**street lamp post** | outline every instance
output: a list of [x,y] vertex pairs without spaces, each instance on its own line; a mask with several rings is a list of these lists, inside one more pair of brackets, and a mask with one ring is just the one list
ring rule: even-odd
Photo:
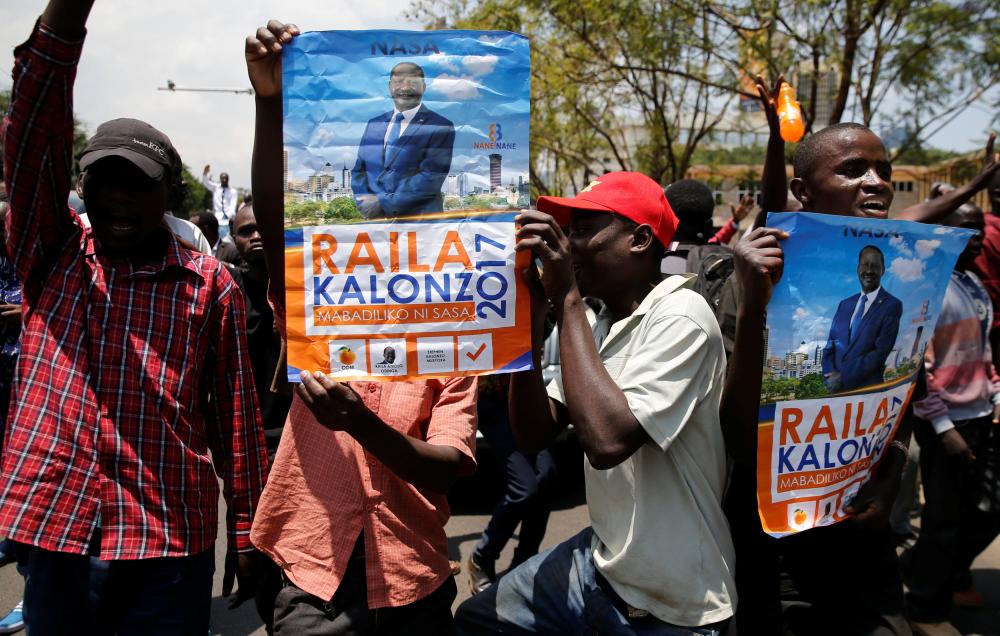
[[177,87],[173,81],[168,79],[166,87],[158,87],[157,91],[182,92],[224,93],[242,94],[253,95],[254,93],[252,88],[238,89],[208,88],[185,88]]

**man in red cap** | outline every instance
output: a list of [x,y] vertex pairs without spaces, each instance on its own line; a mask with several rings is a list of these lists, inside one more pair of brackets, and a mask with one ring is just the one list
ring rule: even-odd
[[[510,418],[518,444],[526,451],[544,449],[564,426],[572,422],[588,459],[585,470],[591,527],[551,550],[529,559],[487,590],[464,602],[455,614],[460,633],[720,634],[734,611],[733,549],[721,502],[726,475],[725,448],[718,414],[726,361],[720,331],[707,302],[690,288],[691,276],[661,277],[659,264],[678,222],[658,183],[638,173],[618,172],[601,176],[573,198],[539,197],[538,208],[519,215],[518,250],[530,250],[541,261],[542,272],[534,287],[533,326],[535,370],[511,376]],[[562,375],[545,387],[539,365],[546,300],[554,312],[559,329]],[[588,322],[583,297],[599,298],[605,306],[592,327]],[[568,237],[559,226],[569,225]]]

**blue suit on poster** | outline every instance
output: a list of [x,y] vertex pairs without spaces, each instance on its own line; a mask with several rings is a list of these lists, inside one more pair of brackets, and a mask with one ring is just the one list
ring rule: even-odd
[[382,214],[369,212],[362,205],[362,212],[368,218],[443,211],[442,185],[450,169],[455,135],[453,122],[421,105],[395,143],[385,143],[394,111],[389,111],[370,120],[366,127],[359,147],[357,160],[352,171],[352,186],[355,197],[360,200],[363,195],[375,195]]
[[[883,382],[886,360],[893,348],[897,337],[902,310],[901,301],[880,287],[876,296],[856,327],[857,333],[851,334],[851,323],[862,293],[855,294],[840,302],[832,323],[828,341],[823,351],[822,368],[831,390],[849,390]],[[834,373],[839,373],[839,386],[830,386],[829,377]]]
[[862,291],[841,301],[834,316],[828,340],[823,352],[822,366],[825,383],[830,391],[849,390],[882,383],[884,379],[885,363],[897,339],[902,311],[902,302],[881,287],[881,279],[885,272],[885,259],[882,250],[874,245],[866,245],[859,251],[857,272]]

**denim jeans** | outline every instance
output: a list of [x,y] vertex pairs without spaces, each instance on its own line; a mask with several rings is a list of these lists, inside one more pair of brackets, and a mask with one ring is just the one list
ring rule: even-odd
[[214,549],[188,556],[155,558],[130,561],[108,561],[99,559],[93,550],[90,556],[49,551],[21,544],[19,549],[27,558],[24,604],[26,626],[31,636],[94,635],[117,634],[121,636],[203,636],[208,632],[214,569]]
[[591,548],[592,529],[587,528],[574,537],[548,551],[533,557],[501,578],[496,584],[460,604],[455,617],[459,635],[475,636],[486,634],[599,634],[603,636],[719,636],[724,630],[724,624],[700,627],[680,627],[663,622],[651,615],[641,618],[628,618],[616,606],[621,604],[599,584]]

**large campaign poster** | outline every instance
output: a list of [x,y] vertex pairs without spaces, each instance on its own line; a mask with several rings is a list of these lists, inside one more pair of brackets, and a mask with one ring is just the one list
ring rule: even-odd
[[333,31],[304,33],[284,49],[283,70],[286,291],[289,380],[298,382],[300,369],[326,372],[339,379],[393,380],[530,370],[530,298],[519,271],[528,265],[529,255],[515,253],[515,211],[529,206],[528,168],[530,55],[527,38],[508,32],[450,31]]
[[968,230],[903,221],[870,219],[809,213],[769,213],[767,225],[788,231],[790,235],[782,244],[786,266],[768,307],[762,389],[758,423],[758,506],[763,529],[775,538],[841,521],[847,506],[885,453],[913,393],[916,376],[933,331],[953,267],[972,232]]

